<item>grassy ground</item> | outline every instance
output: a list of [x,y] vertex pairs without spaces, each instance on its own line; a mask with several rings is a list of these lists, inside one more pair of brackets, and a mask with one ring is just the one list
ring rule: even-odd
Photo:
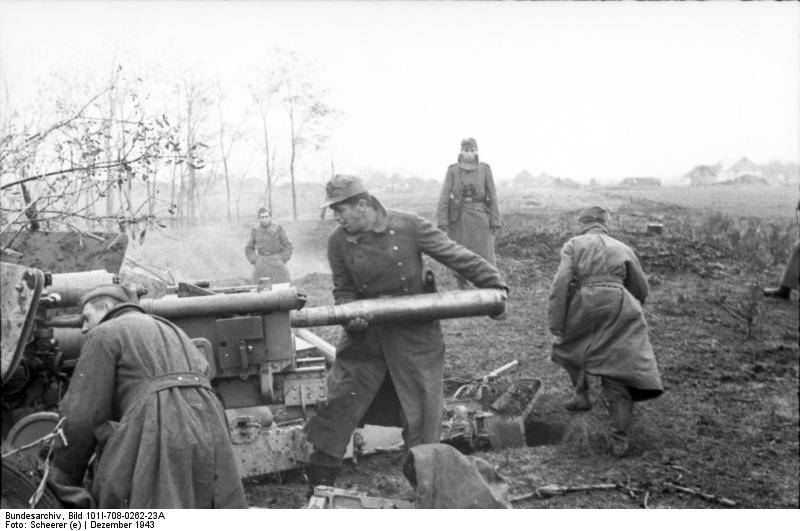
[[[617,482],[627,488],[533,498],[514,504],[523,508],[629,508],[642,507],[699,508],[726,507],[717,500],[678,490],[672,484],[733,501],[736,507],[757,508],[798,507],[799,450],[798,445],[798,305],[796,292],[790,302],[762,299],[759,287],[775,284],[797,230],[792,215],[798,190],[717,188],[709,189],[602,190],[532,191],[504,199],[505,228],[498,241],[499,265],[512,287],[507,320],[499,322],[478,318],[447,321],[442,324],[447,344],[446,377],[478,376],[517,358],[522,364],[515,377],[539,378],[544,384],[535,414],[540,426],[556,427],[568,436],[548,445],[482,453],[509,482],[513,497],[549,484],[569,486]],[[662,397],[636,406],[630,455],[623,459],[611,458],[605,446],[605,413],[595,381],[592,393],[597,407],[587,414],[568,414],[561,406],[570,393],[566,374],[549,360],[549,337],[546,327],[547,294],[561,244],[569,237],[576,210],[590,204],[602,204],[613,210],[611,232],[637,250],[653,291],[644,310],[667,392]],[[324,240],[331,222],[307,220],[304,227],[285,224],[303,244],[295,261],[297,285],[308,294],[310,305],[331,303],[330,280],[324,266]],[[347,465],[339,486],[356,488],[373,496],[408,498],[413,494],[401,474],[399,453],[371,456]],[[246,482],[251,505],[276,507],[301,507],[306,488],[298,472]],[[241,264],[246,226],[195,243],[198,249],[214,245],[215,279],[248,275],[247,266]],[[384,199],[385,204],[433,215],[434,197],[397,196]],[[139,256],[156,266],[160,255],[156,247],[139,249]],[[648,220],[664,222],[665,233],[658,237],[644,231]],[[440,289],[454,289],[454,282],[444,270],[437,273]],[[314,331],[333,342],[339,330],[328,328]],[[182,267],[190,268],[204,261],[196,260]]]

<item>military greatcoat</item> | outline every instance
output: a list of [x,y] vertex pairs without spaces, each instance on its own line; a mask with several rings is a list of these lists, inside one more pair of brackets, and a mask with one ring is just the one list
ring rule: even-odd
[[549,300],[549,328],[555,336],[551,358],[566,369],[577,383],[584,373],[617,380],[630,389],[634,401],[653,398],[661,394],[663,389],[655,357],[649,340],[642,306],[648,294],[648,285],[638,260],[633,251],[625,244],[609,236],[602,224],[588,226],[583,233],[570,239],[562,248],[561,261],[554,279]]
[[[329,376],[329,400],[306,425],[307,437],[317,450],[338,458],[343,456],[353,430],[360,424],[404,426],[404,440],[408,448],[425,443],[438,443],[440,438],[443,386],[444,342],[438,321],[417,323],[393,324],[370,324],[364,333],[344,333],[337,347],[336,361]],[[329,236],[328,257],[333,277],[335,303],[343,303],[359,299],[419,294],[423,292],[423,253],[455,270],[481,288],[508,288],[497,269],[478,255],[455,243],[429,222],[414,214],[397,211],[384,211],[381,206],[378,221],[374,229],[358,235],[349,235],[340,226]]]
[[492,230],[501,228],[501,219],[495,185],[490,166],[480,162],[469,163],[461,161],[448,167],[444,183],[440,195],[437,213],[437,226],[446,228],[449,236],[458,243],[477,253],[494,265],[496,261],[495,254],[495,239]]
[[272,222],[268,227],[257,226],[252,229],[245,251],[248,261],[255,266],[253,274],[253,281],[257,283],[260,278],[269,277],[272,283],[290,283],[290,275],[286,263],[292,257],[293,247],[283,227]]
[[797,240],[794,244],[788,261],[781,280],[781,286],[785,286],[791,289],[797,290],[800,276],[800,240]]
[[76,485],[80,485],[90,457],[99,443],[100,451],[91,488],[96,503],[102,508],[241,508],[247,505],[233,452],[224,412],[206,377],[209,367],[205,358],[194,346],[185,333],[167,321],[147,315],[137,306],[126,304],[113,309],[99,325],[90,331],[61,407],[68,446],[58,448],[53,464]]

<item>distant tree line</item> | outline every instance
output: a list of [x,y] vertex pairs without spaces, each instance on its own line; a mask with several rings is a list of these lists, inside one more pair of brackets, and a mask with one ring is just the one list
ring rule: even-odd
[[[297,219],[297,178],[302,158],[323,148],[340,113],[327,103],[326,91],[316,80],[316,68],[290,51],[276,49],[258,66],[234,82],[225,82],[217,75],[184,67],[148,66],[146,77],[116,61],[109,69],[83,76],[67,71],[40,82],[33,91],[14,91],[6,74],[0,77],[0,232],[52,229],[123,231],[140,240],[153,225],[192,226],[209,213],[208,193],[221,179],[225,189],[225,218],[238,218],[240,201],[258,194],[258,202],[272,208],[275,184],[287,178],[292,190],[292,215]],[[249,172],[258,174],[263,186],[261,190],[246,190],[244,186]]]

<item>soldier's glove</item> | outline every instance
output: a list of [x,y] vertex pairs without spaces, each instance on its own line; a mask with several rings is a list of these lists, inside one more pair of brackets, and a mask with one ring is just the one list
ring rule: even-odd
[[345,329],[348,333],[355,334],[363,333],[367,329],[369,324],[367,320],[361,317],[358,317],[351,320],[345,325]]
[[507,311],[503,310],[501,313],[489,316],[491,320],[492,319],[498,321],[506,320],[507,318]]
[[447,232],[448,228],[448,226],[446,225],[440,225],[439,224],[438,229],[443,232]]

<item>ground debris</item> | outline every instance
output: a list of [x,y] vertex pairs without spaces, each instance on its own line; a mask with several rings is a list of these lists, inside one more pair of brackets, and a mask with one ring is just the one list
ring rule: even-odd
[[563,486],[555,484],[550,484],[537,488],[533,491],[528,493],[513,497],[509,500],[512,502],[518,502],[534,498],[546,498],[571,493],[604,490],[617,490],[626,488],[622,485],[617,483],[601,483],[599,484],[569,486]]
[[705,500],[721,504],[730,507],[738,506],[736,502],[727,498],[717,496],[686,487],[674,484],[674,483],[667,482],[664,484],[665,488],[672,489],[699,497]]

